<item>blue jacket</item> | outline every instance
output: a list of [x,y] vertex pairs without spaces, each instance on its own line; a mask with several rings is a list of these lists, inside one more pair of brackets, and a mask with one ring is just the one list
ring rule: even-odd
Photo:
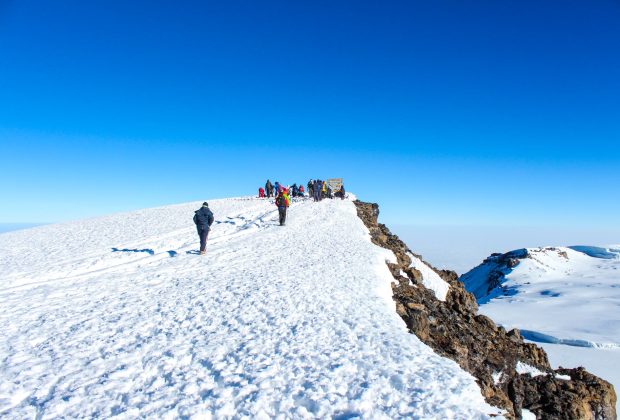
[[214,215],[208,207],[204,206],[196,211],[193,219],[195,224],[198,226],[206,226],[210,227],[214,220]]

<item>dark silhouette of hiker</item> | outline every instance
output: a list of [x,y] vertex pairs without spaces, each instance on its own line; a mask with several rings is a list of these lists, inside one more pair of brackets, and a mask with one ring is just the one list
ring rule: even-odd
[[213,213],[209,208],[207,202],[204,202],[201,208],[195,212],[193,220],[196,225],[198,233],[200,240],[200,255],[205,255],[206,251],[206,245],[209,231],[214,219]]
[[321,185],[319,180],[315,180],[313,184],[313,191],[314,201],[316,202],[320,201],[320,195]]
[[344,200],[345,196],[345,189],[344,184],[342,184],[340,189],[338,193],[337,193],[339,197],[343,200]]

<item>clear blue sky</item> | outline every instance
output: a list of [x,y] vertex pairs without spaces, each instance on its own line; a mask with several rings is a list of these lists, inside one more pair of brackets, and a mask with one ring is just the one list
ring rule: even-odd
[[364,200],[380,202],[385,223],[557,226],[599,227],[620,224],[620,0],[496,1],[196,1],[58,1],[0,0],[0,222],[53,222],[152,206],[253,193],[268,178],[286,183],[305,182],[310,178],[344,177],[347,188]]

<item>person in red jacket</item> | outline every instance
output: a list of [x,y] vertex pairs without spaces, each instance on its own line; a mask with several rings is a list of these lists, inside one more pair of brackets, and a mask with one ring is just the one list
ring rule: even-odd
[[259,189],[259,198],[264,198],[265,196],[265,191],[261,186]]
[[275,203],[278,208],[279,216],[279,220],[280,226],[284,226],[285,224],[287,209],[290,204],[290,198],[288,194],[288,189],[282,189],[282,191],[276,196]]

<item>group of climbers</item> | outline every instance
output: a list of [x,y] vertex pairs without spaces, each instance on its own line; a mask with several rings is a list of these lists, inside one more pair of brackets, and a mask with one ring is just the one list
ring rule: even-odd
[[309,195],[313,198],[315,202],[321,201],[323,199],[328,198],[339,197],[344,200],[346,194],[345,189],[343,183],[338,191],[334,192],[329,184],[325,181],[319,179],[313,180],[309,180],[307,185],[308,187]]
[[[303,185],[297,185],[296,183],[289,187],[285,187],[276,181],[274,186],[268,178],[264,188],[259,188],[259,198],[269,198],[275,195],[275,203],[278,208],[280,226],[285,225],[286,215],[286,209],[290,206],[291,197],[306,197],[306,192]],[[343,184],[340,189],[334,193],[327,182],[319,179],[314,180],[310,179],[307,185],[308,196],[313,197],[314,201],[320,201],[325,198],[332,198],[336,197],[345,198],[345,189]]]
[[277,180],[274,186],[268,178],[264,188],[262,187],[259,188],[259,198],[268,198],[277,196],[279,193],[285,189],[289,190],[289,195],[292,197],[305,197],[305,191],[303,185],[298,186],[295,184],[289,187],[285,187],[281,185]]
[[274,186],[268,178],[264,188],[260,186],[258,197],[261,198],[268,198],[275,197],[283,191],[287,189],[288,196],[293,198],[298,197],[306,197],[306,192],[308,193],[307,197],[312,197],[316,201],[321,201],[321,199],[339,197],[344,200],[346,194],[344,185],[341,185],[340,189],[334,192],[328,182],[319,179],[307,181],[307,191],[303,185],[297,185],[296,183],[289,187],[285,187],[276,181]]
[[[291,202],[291,197],[306,197],[306,192],[303,185],[294,184],[288,188],[276,181],[273,185],[268,178],[264,188],[259,188],[259,198],[270,198],[275,196],[275,204],[278,208],[279,218],[279,225],[284,227],[286,220],[287,210]],[[200,255],[205,255],[208,236],[210,228],[214,221],[214,216],[212,212],[209,208],[208,203],[204,202],[201,208],[195,211],[193,220],[197,228],[200,241]],[[345,189],[343,184],[339,190],[334,193],[328,183],[322,180],[316,180],[310,180],[307,185],[308,196],[314,198],[314,201],[320,201],[325,198],[339,197],[345,199]]]

